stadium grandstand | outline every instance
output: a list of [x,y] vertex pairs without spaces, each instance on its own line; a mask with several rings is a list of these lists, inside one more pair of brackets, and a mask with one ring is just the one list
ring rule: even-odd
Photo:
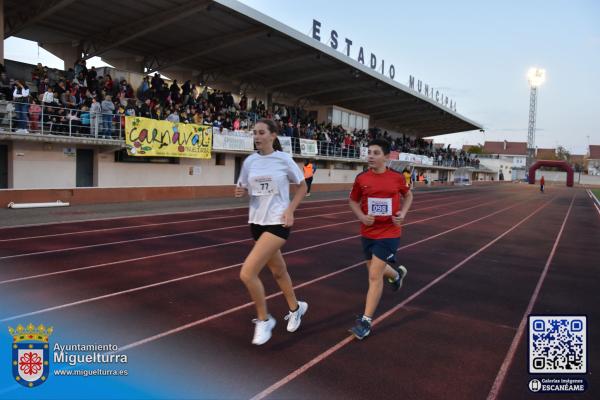
[[[481,125],[459,114],[454,109],[398,82],[328,46],[236,1],[146,1],[129,4],[115,1],[56,1],[49,7],[42,0],[25,5],[20,1],[4,0],[2,10],[5,37],[15,36],[34,41],[65,61],[63,71],[4,59],[0,85],[0,158],[5,172],[0,180],[4,200],[23,201],[67,199],[76,202],[107,202],[131,199],[169,199],[222,196],[237,179],[244,157],[253,151],[251,130],[255,122],[263,117],[277,121],[284,147],[300,164],[306,159],[314,159],[318,169],[330,172],[315,175],[315,191],[347,189],[357,173],[365,169],[366,143],[373,138],[386,138],[391,144],[395,168],[413,170],[427,182],[451,183],[456,168],[468,168],[474,180],[491,180],[494,172],[481,166],[475,156],[463,150],[435,145],[424,137],[482,129]],[[212,137],[201,158],[186,153],[142,155],[127,139],[127,117],[135,117],[137,122],[153,120],[204,127]],[[97,55],[114,67],[88,68],[85,61]],[[85,19],[77,18],[92,9],[103,14],[103,18]],[[194,38],[193,44],[176,46],[182,36]],[[119,14],[108,11],[119,8]]]

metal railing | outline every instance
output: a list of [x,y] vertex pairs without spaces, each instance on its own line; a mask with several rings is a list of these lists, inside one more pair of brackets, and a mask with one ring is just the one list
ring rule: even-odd
[[124,138],[123,129],[124,117],[118,114],[95,112],[46,104],[26,103],[5,101],[0,103],[0,132],[5,131],[24,134],[40,134],[120,140]]
[[436,166],[450,167],[455,168],[470,167],[478,169],[480,165],[476,163],[475,159],[469,159],[471,158],[463,159],[444,159],[438,160],[435,156],[434,158],[433,165]]
[[[336,144],[330,142],[317,140],[317,152],[316,156],[361,160],[360,146]],[[309,158],[311,155],[302,154],[300,143],[300,139],[295,137],[291,138],[293,154]]]
[[[17,102],[9,101],[0,101],[0,132],[5,131],[21,134],[34,134],[103,139],[124,140],[124,115],[111,113],[101,113],[55,105]],[[317,154],[309,154],[302,152],[300,138],[291,137],[292,153],[301,157],[310,158],[315,156],[348,159],[353,160],[361,160],[361,146],[338,144],[328,141],[316,141]],[[456,167],[471,166],[477,168],[472,159],[465,161],[449,159],[438,161],[436,157],[432,165],[437,166]],[[248,129],[256,123],[257,115],[252,113],[246,113]]]

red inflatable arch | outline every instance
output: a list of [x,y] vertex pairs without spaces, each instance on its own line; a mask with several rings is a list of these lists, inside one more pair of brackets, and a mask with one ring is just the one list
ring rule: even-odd
[[536,162],[530,167],[528,176],[530,184],[535,184],[535,171],[541,167],[557,167],[567,172],[567,177],[566,184],[568,187],[572,187],[574,182],[574,174],[573,170],[569,164],[565,161],[549,160],[541,160]]

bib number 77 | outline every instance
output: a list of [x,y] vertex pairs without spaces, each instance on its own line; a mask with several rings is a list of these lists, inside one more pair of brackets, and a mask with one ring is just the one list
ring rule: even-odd
[[277,186],[272,176],[258,176],[256,177],[252,177],[250,181],[251,187],[251,192],[252,196],[262,196],[273,195],[278,193]]

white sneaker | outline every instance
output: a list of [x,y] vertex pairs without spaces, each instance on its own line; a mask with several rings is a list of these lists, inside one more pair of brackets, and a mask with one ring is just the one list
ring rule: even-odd
[[290,332],[295,332],[299,327],[301,323],[301,318],[306,312],[308,308],[308,303],[300,301],[298,303],[298,308],[295,312],[289,311],[288,315],[283,319],[288,320],[287,331]]
[[270,339],[272,335],[272,331],[276,324],[276,321],[270,314],[265,322],[257,319],[253,319],[252,321],[255,325],[255,330],[253,339],[251,344],[260,345],[266,343]]

